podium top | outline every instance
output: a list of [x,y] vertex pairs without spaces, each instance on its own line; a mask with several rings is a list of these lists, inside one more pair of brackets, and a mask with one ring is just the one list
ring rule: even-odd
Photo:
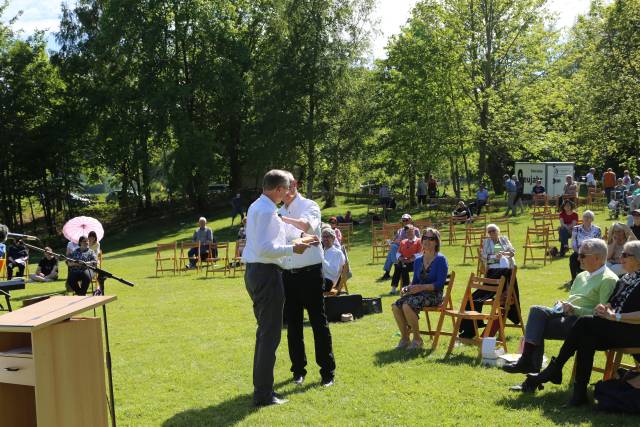
[[117,299],[116,296],[56,296],[40,302],[9,313],[4,315],[0,316],[0,331],[7,332],[28,332],[42,328],[69,318],[75,315],[106,304]]

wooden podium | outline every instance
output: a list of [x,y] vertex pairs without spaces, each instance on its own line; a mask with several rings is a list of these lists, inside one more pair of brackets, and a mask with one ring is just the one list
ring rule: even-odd
[[72,317],[115,300],[116,296],[58,296],[4,315],[0,316],[0,425],[21,426],[58,426],[62,427],[107,426],[108,418],[105,379],[105,360],[101,329],[101,319],[94,317]]

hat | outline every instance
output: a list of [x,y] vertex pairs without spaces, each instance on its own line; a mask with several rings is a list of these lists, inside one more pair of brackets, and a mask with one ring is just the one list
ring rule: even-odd
[[411,220],[411,218],[412,218],[410,214],[406,213],[402,215],[401,219],[403,220],[407,219],[405,220]]
[[631,212],[632,217],[633,216],[640,216],[640,209],[636,209]]

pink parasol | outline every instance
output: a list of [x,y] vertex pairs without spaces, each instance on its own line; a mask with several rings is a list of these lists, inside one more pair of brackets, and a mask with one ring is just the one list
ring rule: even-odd
[[80,216],[71,219],[63,226],[63,235],[69,240],[77,244],[80,237],[83,236],[88,236],[89,231],[93,231],[96,233],[98,242],[104,237],[104,230],[100,222],[95,218],[84,216]]

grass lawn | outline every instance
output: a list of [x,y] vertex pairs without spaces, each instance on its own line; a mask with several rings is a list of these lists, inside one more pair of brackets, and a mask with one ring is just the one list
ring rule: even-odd
[[[181,221],[163,220],[140,224],[103,239],[106,269],[137,284],[130,288],[112,281],[107,283],[107,293],[117,295],[119,299],[108,307],[118,422],[123,426],[333,425],[573,425],[639,425],[639,418],[596,413],[592,408],[565,409],[561,407],[570,397],[569,379],[572,362],[565,369],[565,383],[560,386],[550,384],[535,396],[511,393],[507,388],[524,380],[522,375],[509,375],[496,368],[485,368],[476,363],[475,347],[459,347],[447,361],[443,358],[447,342],[444,338],[436,351],[410,352],[393,350],[399,338],[389,306],[396,297],[387,296],[389,282],[378,283],[374,280],[381,275],[381,263],[371,264],[369,224],[356,227],[350,257],[354,276],[349,285],[350,292],[367,296],[383,296],[383,313],[367,316],[352,323],[330,324],[337,366],[335,386],[327,389],[320,387],[320,378],[315,360],[310,327],[305,328],[309,374],[303,387],[296,387],[291,383],[285,330],[278,350],[275,374],[277,391],[291,399],[287,405],[256,410],[251,405],[252,382],[251,378],[255,323],[250,300],[241,277],[206,279],[191,272],[177,276],[154,277],[155,243],[190,238],[198,215]],[[543,267],[541,263],[518,270],[524,318],[532,304],[551,304],[567,295],[563,285],[569,278],[568,258]],[[462,247],[445,245],[441,247],[457,277],[453,301],[458,304],[470,273],[475,270],[475,264],[462,265]],[[516,259],[522,264],[522,246],[530,215],[516,218],[510,234],[515,247],[520,249]],[[64,289],[64,283],[30,284],[26,290],[14,293],[15,300]],[[229,216],[225,213],[209,223],[220,240],[235,238],[236,228],[231,229]],[[341,204],[340,208],[323,211],[324,218],[351,208],[356,218],[363,217],[366,206]],[[517,350],[519,337],[515,329],[510,329],[509,351]],[[610,224],[604,211],[597,211],[595,223],[603,227]],[[547,358],[557,353],[560,342],[549,342],[546,349]],[[592,382],[599,380],[602,374],[593,373]],[[603,364],[601,352],[597,362]]]

